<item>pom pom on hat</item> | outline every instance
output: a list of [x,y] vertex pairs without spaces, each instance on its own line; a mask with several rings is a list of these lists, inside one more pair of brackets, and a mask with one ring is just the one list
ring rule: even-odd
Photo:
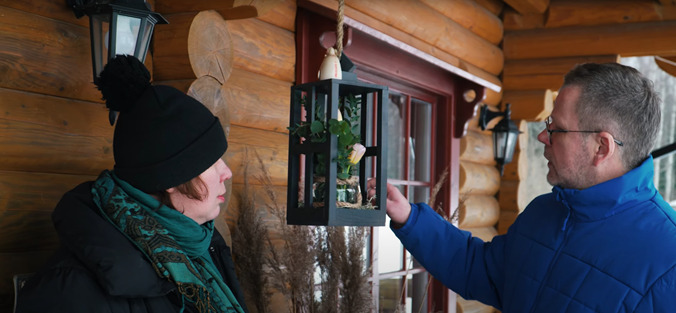
[[110,110],[123,112],[133,105],[135,102],[147,88],[151,86],[150,81],[151,75],[142,62],[133,56],[127,55],[119,55],[107,63],[104,69],[99,76],[99,78],[95,83],[102,94],[104,100],[106,100],[106,105]]
[[219,120],[201,102],[170,86],[154,86],[150,84],[148,71],[139,60],[131,56],[118,56],[109,62],[101,73],[98,85],[110,109],[120,111],[115,128],[113,143],[116,175],[142,191],[152,193],[180,185],[198,176],[216,162],[226,152],[227,144],[224,132]]

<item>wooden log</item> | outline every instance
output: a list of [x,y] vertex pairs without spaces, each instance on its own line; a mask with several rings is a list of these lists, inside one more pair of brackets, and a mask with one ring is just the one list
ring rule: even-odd
[[662,21],[660,22],[632,23],[626,24],[577,27],[568,27],[564,28],[506,32],[503,41],[504,54],[506,59],[523,59],[616,54],[627,56],[654,55],[676,55],[676,28],[676,21]]
[[612,62],[616,63],[620,63],[620,56],[616,54],[612,54],[610,55],[586,56],[578,56],[558,58],[535,59],[513,60],[506,60],[503,75],[508,76],[533,75],[548,74],[564,76],[568,72],[577,64],[590,63],[608,63]]
[[166,85],[171,86],[187,94],[190,92],[190,87],[197,81],[194,79],[182,79],[184,80],[180,80],[158,81],[154,81],[153,84],[158,85]]
[[474,131],[468,130],[466,135],[461,138],[460,143],[460,159],[463,161],[468,161],[476,163],[494,166],[496,163],[494,159],[492,136]]
[[528,204],[528,200],[525,195],[526,191],[524,189],[525,184],[520,181],[514,181],[502,180],[499,188],[500,192],[498,196],[498,201],[500,205],[502,211],[518,212],[519,213],[523,211]]
[[476,195],[494,195],[500,188],[500,175],[498,171],[494,166],[477,164],[478,163],[466,162],[460,162],[459,183],[459,193],[464,194],[470,193]]
[[667,73],[675,77],[676,77],[676,56],[668,57],[655,56],[654,58],[656,63],[659,67],[661,69]]
[[476,195],[469,195],[459,204],[458,226],[463,229],[469,228],[494,226],[498,221],[500,213],[500,208],[497,200],[494,196]]
[[280,0],[234,0],[234,6],[236,7],[249,5],[255,8],[257,13],[258,17],[266,15],[270,11],[280,4]]
[[505,75],[503,78],[503,87],[507,90],[519,91],[536,90],[542,90],[546,89],[557,90],[562,86],[564,78],[564,74],[533,74],[531,75],[523,75],[511,76]]
[[233,174],[233,184],[242,184],[244,180],[243,175],[243,165],[248,161],[249,155],[255,151],[267,165],[273,185],[280,186],[284,186],[287,184],[288,164],[288,135],[282,133],[267,131],[234,125],[231,125],[230,135],[228,140],[229,146],[224,157]]
[[514,181],[523,180],[527,179],[528,171],[528,157],[527,153],[523,150],[515,149],[513,158],[511,162],[504,165],[504,172],[502,177],[502,181],[510,180]]
[[443,14],[455,22],[490,42],[496,45],[500,43],[502,39],[503,33],[502,21],[494,14],[474,1],[466,0],[455,0],[451,1],[435,0],[420,0],[424,3]]
[[154,45],[154,80],[159,81],[189,79],[196,79],[189,60],[188,53],[188,38],[190,26],[196,13],[177,13],[179,14],[164,15],[169,23],[155,29],[153,41]]
[[222,94],[222,84],[213,77],[211,76],[202,76],[193,82],[189,88],[187,94],[196,99],[206,106],[214,115],[218,117],[226,133],[226,138],[228,137],[230,124],[230,112],[229,103]]
[[0,35],[0,69],[0,87],[76,99],[86,100],[95,102],[100,101],[101,95],[92,83],[92,73],[89,37],[89,30],[81,26],[35,15],[25,12],[4,7],[0,7]]
[[456,302],[456,313],[492,313],[496,312],[493,307],[484,304],[478,301],[474,300],[468,300],[461,298],[463,297],[458,296]]
[[530,137],[529,138],[528,127],[528,121],[524,120],[516,120],[512,118],[514,121],[520,132],[518,136],[515,151],[526,151],[528,148]]
[[282,28],[295,33],[295,20],[297,5],[295,0],[274,0],[277,4],[270,10],[263,15],[259,15],[258,18],[260,20]]
[[[248,192],[252,194],[255,206],[262,214],[264,221],[272,225],[279,220],[270,210],[274,208],[279,210],[286,211],[287,190],[286,186],[272,186],[272,188],[267,188],[259,183],[261,182],[254,178],[261,171],[255,160],[250,163],[249,188]],[[241,210],[251,209],[247,207],[243,207],[242,197],[244,196],[244,184],[233,184],[233,195],[226,211],[225,217],[225,222],[232,231],[236,231],[237,227],[236,222]],[[271,194],[274,198],[270,198]]]
[[[488,88],[486,88],[485,91],[484,98],[482,102],[482,103],[487,104],[493,106],[498,105],[501,101],[503,94],[504,88],[503,88],[498,92]],[[500,87],[502,84],[502,82],[500,82]]]
[[549,88],[544,90],[511,91],[509,90],[505,91],[502,102],[503,102],[503,108],[507,103],[511,103],[511,115],[512,119],[516,120],[539,121],[543,121],[546,117],[550,115],[553,108],[553,93]]
[[101,104],[72,100],[5,89],[0,89],[0,99],[4,112],[0,120],[0,170],[98,175],[100,171],[113,165],[112,140],[113,128],[109,124],[107,111]]
[[2,1],[1,6],[14,9],[48,18],[89,28],[89,19],[86,17],[76,18],[71,8],[63,2],[59,1],[49,1],[41,3],[38,5],[31,1]]
[[295,66],[296,62],[294,33],[256,19],[241,20],[231,21],[229,25],[233,41],[234,55],[234,67],[256,73],[276,79],[292,83],[295,79]]
[[509,228],[514,222],[518,216],[519,213],[510,211],[501,211],[497,226],[497,230],[500,235],[505,234],[506,234]]
[[510,7],[505,7],[503,15],[503,27],[505,31],[525,30],[532,29],[544,28],[546,18],[545,14],[541,14],[537,13],[533,14],[522,14],[518,12]]
[[54,208],[58,201],[65,192],[73,188],[82,182],[96,179],[97,175],[76,175],[27,172],[0,171],[0,212],[10,211],[27,212],[51,212]]
[[544,13],[547,9],[549,5],[550,0],[504,0],[505,2],[518,12],[522,14],[540,14]]
[[196,77],[209,76],[214,78],[223,85],[229,79],[233,66],[233,44],[227,23],[220,14],[212,10],[199,12],[194,18],[189,29],[188,42],[188,55],[192,69]]
[[474,1],[495,15],[498,16],[502,13],[504,5],[504,2],[500,0],[476,0]]
[[51,212],[17,211],[0,211],[0,226],[2,230],[2,236],[0,236],[0,250],[4,253],[13,252],[11,253],[39,250],[47,250],[56,249],[59,243],[59,239],[52,224],[51,216]]
[[497,230],[494,227],[491,226],[487,227],[470,227],[462,230],[465,230],[471,232],[473,237],[475,237],[479,238],[485,242],[489,242],[490,241],[498,234]]
[[409,1],[397,1],[375,0],[368,1],[358,0],[347,0],[346,4],[385,23],[390,25],[414,36],[490,73],[496,75],[502,71],[504,59],[500,48],[480,37],[438,12],[419,2]]
[[545,25],[551,28],[573,26],[587,26],[609,24],[616,24],[657,21],[662,20],[662,6],[651,0],[601,0],[599,1],[554,1],[550,4]]
[[[290,82],[294,81],[295,65],[295,41],[291,32],[256,19],[228,20],[228,27],[232,39],[233,53],[233,68],[239,68],[258,73],[277,79]],[[170,23],[155,32],[155,53],[154,57],[155,69],[155,80],[162,81],[192,79],[196,78],[189,63],[188,50],[188,38],[189,28],[195,13],[183,13],[166,16]]]
[[[430,44],[371,16],[361,12],[349,6],[344,7],[345,15],[396,40],[434,58],[449,65],[462,70],[469,74],[498,86],[502,85],[500,79],[495,75],[462,60],[456,56],[437,48],[434,44]],[[333,10],[337,10],[337,2],[330,0],[310,0],[314,3]],[[495,98],[490,92],[494,91],[487,88],[487,94]]]
[[184,1],[176,0],[163,0],[157,2],[156,11],[165,15],[180,13],[196,13],[201,11],[214,10],[228,20],[250,18],[258,16],[258,12],[254,6],[245,5],[239,6],[234,4],[234,0],[215,1],[203,0]]
[[291,83],[267,77],[263,75],[239,69],[235,69],[228,83],[222,86],[221,92],[225,102],[235,104],[230,106],[230,119],[232,124],[271,131],[287,133],[289,108],[290,91]]

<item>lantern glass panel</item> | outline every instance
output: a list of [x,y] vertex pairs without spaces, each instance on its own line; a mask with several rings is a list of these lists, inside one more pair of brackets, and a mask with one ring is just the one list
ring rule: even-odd
[[117,15],[116,32],[116,38],[115,55],[135,55],[137,40],[141,23],[141,18],[122,15]]
[[505,134],[507,136],[504,159],[505,159],[504,163],[510,163],[512,160],[514,150],[518,134],[519,133],[511,131]]
[[90,32],[93,70],[95,78],[102,70],[109,57],[108,52],[109,40],[110,14],[94,14],[90,16]]
[[508,133],[506,132],[498,132],[494,131],[493,134],[493,139],[495,154],[495,160],[499,159],[504,160],[505,156],[508,146],[508,138],[506,138]]
[[140,28],[141,32],[137,41],[136,53],[134,54],[138,56],[139,60],[145,61],[145,59],[153,30],[154,28],[154,23],[149,22],[148,20],[144,20],[141,24]]

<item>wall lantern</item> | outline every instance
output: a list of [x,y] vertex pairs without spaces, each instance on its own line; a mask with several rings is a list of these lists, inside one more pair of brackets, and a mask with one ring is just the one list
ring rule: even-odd
[[[388,87],[359,82],[354,72],[342,71],[342,79],[330,78],[291,87],[289,141],[287,207],[287,223],[294,225],[358,226],[385,226],[386,203],[387,129],[387,115]],[[375,198],[373,204],[368,197],[366,187],[367,167],[373,166],[376,182]],[[353,67],[343,53],[340,61],[342,68]],[[304,156],[304,167],[301,167],[301,156]],[[376,138],[371,141],[372,131]]]
[[[72,8],[77,18],[88,15],[90,22],[90,35],[93,75],[94,83],[106,63],[116,55],[132,55],[144,63],[151,39],[153,29],[155,24],[168,24],[167,20],[161,15],[150,10],[149,5],[143,0],[67,0],[68,5]],[[109,114],[110,124],[114,125],[117,113],[111,110]]]
[[155,24],[167,24],[168,22],[163,16],[150,10],[149,5],[143,0],[67,0],[68,4],[73,10],[77,18],[88,15],[90,20],[90,33],[93,73],[94,80],[96,80],[106,62],[117,55],[133,55],[144,63],[153,30]]
[[504,172],[504,164],[511,162],[518,136],[521,133],[515,123],[510,118],[511,114],[510,105],[508,102],[504,112],[495,112],[488,109],[487,104],[481,107],[479,119],[479,125],[483,131],[485,130],[488,123],[492,120],[499,117],[503,117],[503,119],[491,130],[493,135],[494,157],[499,167],[500,173],[502,176]]

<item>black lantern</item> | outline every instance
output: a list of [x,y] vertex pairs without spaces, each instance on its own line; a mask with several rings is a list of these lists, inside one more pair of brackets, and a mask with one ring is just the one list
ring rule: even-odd
[[515,146],[520,132],[517,126],[510,118],[511,112],[509,103],[507,102],[505,112],[498,112],[490,111],[486,105],[482,105],[479,118],[479,125],[483,131],[485,130],[488,123],[495,118],[500,117],[504,118],[491,130],[493,135],[494,157],[499,167],[501,176],[504,171],[504,165],[512,161]]
[[[67,0],[68,5],[72,8],[77,18],[88,15],[90,20],[90,35],[93,75],[94,83],[106,63],[116,55],[132,55],[144,63],[155,24],[168,24],[167,20],[161,15],[150,10],[149,5],[143,0]],[[110,110],[109,119],[111,126],[115,122],[117,115],[116,111]]]
[[95,82],[107,61],[117,55],[133,55],[144,63],[155,24],[167,24],[168,22],[163,16],[150,10],[149,5],[143,0],[67,0],[68,5],[72,8],[77,18],[88,15],[90,19],[90,33],[93,73]]
[[[297,225],[358,226],[381,226],[385,225],[386,204],[387,162],[386,153],[387,111],[385,104],[388,98],[388,87],[359,82],[354,76],[346,75],[346,79],[329,79],[298,85],[291,87],[290,130],[289,139],[287,213],[287,223]],[[375,200],[369,199],[366,187],[367,166],[373,166],[373,173],[376,180]],[[349,150],[356,146],[360,144],[366,149],[363,157],[355,164],[347,163],[345,159]],[[304,174],[301,182],[301,156],[304,156]],[[375,132],[375,140],[367,140],[372,131]],[[305,112],[305,119],[300,115]]]

